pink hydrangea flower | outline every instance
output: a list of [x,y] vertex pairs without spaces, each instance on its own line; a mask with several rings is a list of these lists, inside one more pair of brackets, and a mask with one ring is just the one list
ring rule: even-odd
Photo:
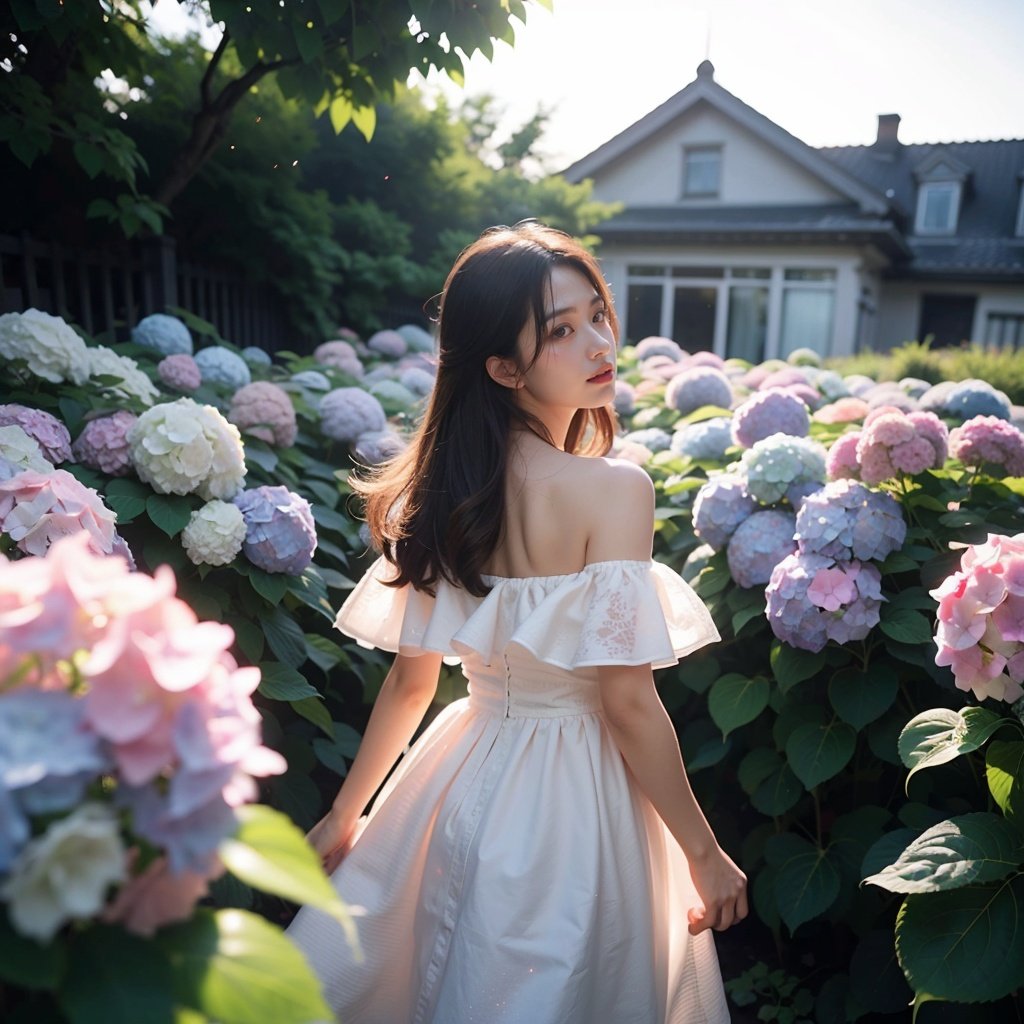
[[952,455],[965,465],[977,468],[985,466],[1002,467],[1009,476],[1024,476],[1024,435],[1018,427],[995,416],[976,416],[954,429],[950,435],[950,448]]
[[824,568],[817,572],[807,590],[807,597],[814,605],[827,611],[836,611],[855,600],[857,596],[857,590],[854,581],[840,568]]
[[21,550],[28,554],[43,556],[56,539],[85,530],[90,535],[90,547],[98,554],[109,554],[114,550],[116,516],[104,503],[96,491],[85,486],[65,470],[56,470],[49,475],[27,470],[0,483],[0,530],[10,536]]
[[290,397],[280,386],[267,381],[258,381],[240,388],[234,395],[228,415],[229,420],[253,436],[279,447],[289,447],[294,444],[297,433],[296,413]]
[[860,479],[860,464],[858,458],[858,447],[861,436],[861,431],[853,431],[841,435],[831,446],[828,452],[826,462],[826,472],[829,479],[834,480],[845,478]]
[[0,405],[0,426],[19,426],[39,444],[43,456],[54,465],[68,461],[73,461],[70,435],[65,425],[50,413],[14,403]]
[[72,446],[72,450],[78,461],[85,465],[113,476],[125,476],[132,470],[130,445],[127,440],[127,433],[137,420],[135,415],[125,410],[120,410],[110,415],[90,420]]
[[863,420],[869,412],[868,404],[860,398],[849,396],[840,398],[833,402],[820,408],[813,416],[816,421],[828,424],[855,422]]
[[922,437],[932,445],[935,453],[935,466],[942,466],[946,460],[949,448],[949,431],[945,424],[935,413],[928,411],[915,411],[908,414],[908,420],[913,424],[918,437]]
[[879,483],[904,473],[913,475],[941,465],[944,460],[945,441],[942,432],[944,428],[934,415],[929,413],[907,413],[889,406],[882,406],[871,411],[865,419],[856,451],[862,481],[869,483]]
[[158,374],[165,385],[177,391],[185,393],[190,393],[196,390],[201,384],[201,371],[193,356],[187,353],[176,353],[168,356],[161,360],[157,367]]

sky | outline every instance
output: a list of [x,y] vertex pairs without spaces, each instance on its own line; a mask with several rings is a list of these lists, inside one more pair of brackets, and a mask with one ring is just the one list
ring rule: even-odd
[[[904,143],[1024,138],[1024,0],[748,0],[553,0],[553,13],[532,1],[525,24],[515,20],[516,45],[497,44],[491,64],[479,55],[467,64],[465,91],[433,73],[426,82],[416,73],[410,80],[429,95],[439,89],[457,101],[463,94],[492,93],[505,113],[499,133],[507,133],[530,118],[540,105],[551,114],[540,148],[552,168],[561,169],[611,138],[691,82],[702,59],[712,60],[717,83],[811,146],[870,144],[875,136],[878,113],[901,114],[900,138]],[[158,23],[174,30],[185,22],[175,0],[158,0],[153,12]]]

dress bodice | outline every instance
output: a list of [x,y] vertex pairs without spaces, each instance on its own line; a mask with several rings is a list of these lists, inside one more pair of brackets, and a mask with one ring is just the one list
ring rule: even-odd
[[670,665],[694,650],[720,638],[708,610],[686,582],[671,569],[655,561],[614,560],[591,563],[578,572],[556,576],[514,577],[484,576],[491,592],[479,598],[441,579],[433,596],[409,587],[396,588],[385,585],[395,569],[381,557],[369,569],[339,611],[334,625],[363,645],[409,655],[437,652],[451,662],[461,661],[470,686],[470,704],[508,716],[545,717],[598,711],[597,667],[604,665]]

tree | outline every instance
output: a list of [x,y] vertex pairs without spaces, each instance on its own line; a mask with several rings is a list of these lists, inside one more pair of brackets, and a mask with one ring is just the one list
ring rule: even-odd
[[273,75],[284,97],[300,100],[328,118],[337,133],[351,120],[368,140],[374,132],[377,105],[392,98],[411,70],[437,69],[461,82],[464,60],[481,51],[490,59],[495,39],[513,43],[512,17],[524,22],[528,2],[550,6],[551,0],[299,0],[280,5],[263,0],[189,0],[191,11],[223,26],[220,42],[209,58],[190,113],[190,131],[146,200],[139,196],[135,177],[144,166],[115,120],[103,116],[104,105],[117,107],[116,100],[95,91],[91,82],[107,67],[131,89],[144,89],[148,62],[159,58],[146,39],[146,21],[138,0],[84,0],[68,5],[53,0],[19,0],[0,15],[6,51],[2,59],[13,79],[0,107],[0,136],[26,165],[50,148],[54,137],[66,140],[90,177],[107,173],[129,188],[130,200],[97,211],[117,217],[129,234],[143,222],[153,228],[220,145],[238,105],[256,84]]

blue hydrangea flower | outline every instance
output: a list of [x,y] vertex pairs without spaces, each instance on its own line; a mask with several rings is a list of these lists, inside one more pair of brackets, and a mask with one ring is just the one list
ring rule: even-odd
[[735,581],[742,589],[767,584],[776,565],[795,550],[797,546],[794,536],[796,518],[793,513],[779,509],[768,509],[755,512],[738,527],[728,542],[727,557],[730,573]]
[[710,478],[698,491],[693,508],[693,532],[704,542],[716,550],[722,549],[740,524],[757,510],[757,502],[748,494],[745,477],[738,473],[720,473]]
[[252,382],[250,368],[241,357],[226,347],[214,345],[201,350],[194,356],[204,383],[219,383],[236,390]]
[[766,590],[766,615],[775,636],[791,646],[814,652],[821,651],[830,639],[840,644],[865,638],[878,622],[882,599],[880,573],[874,565],[855,562],[839,562],[825,556],[798,551],[784,558],[774,569]]
[[728,377],[720,370],[707,366],[698,366],[683,371],[672,378],[667,385],[665,397],[666,404],[684,416],[704,406],[715,406],[727,409],[731,407],[733,396],[732,390]]
[[380,400],[404,409],[416,404],[419,397],[397,380],[383,379],[372,384],[369,390],[370,394]]
[[635,430],[625,434],[623,440],[641,444],[653,453],[666,450],[670,447],[672,439],[668,432],[660,428],[654,427],[650,427],[642,429]]
[[807,405],[799,398],[779,388],[770,388],[764,391],[757,392],[747,399],[735,410],[732,420],[732,436],[736,443],[746,448],[752,447],[756,442],[776,433],[780,433],[803,438],[809,433],[810,421]]
[[877,383],[871,378],[862,374],[852,374],[843,378],[844,383],[848,391],[848,394],[859,398],[863,393]]
[[809,439],[778,433],[758,441],[741,456],[741,465],[747,479],[747,488],[751,496],[763,504],[774,504],[782,499],[791,485],[806,482],[823,483],[826,475],[825,470],[826,451],[822,445]]
[[615,387],[614,408],[616,413],[621,416],[629,416],[635,411],[636,405],[636,397],[635,390],[632,385],[627,382],[616,378]]
[[872,490],[861,483],[850,479],[839,479],[828,483],[805,500],[796,518],[796,536],[800,550],[842,560],[854,558],[861,560],[882,559],[900,548],[905,540],[907,528],[899,502],[887,493]]
[[241,355],[244,360],[251,365],[269,367],[272,363],[271,357],[267,352],[260,348],[255,346],[247,346],[241,350]]
[[188,328],[181,320],[165,314],[155,313],[147,316],[137,323],[131,330],[131,340],[135,343],[154,350],[164,355],[169,355],[185,353],[191,355],[193,351],[193,341]]
[[837,372],[814,367],[803,367],[810,383],[827,401],[834,401],[839,398],[848,396],[850,392],[843,378]]
[[345,387],[332,390],[322,400],[320,405],[321,429],[326,436],[334,440],[350,443],[366,432],[384,430],[387,422],[386,415],[378,399],[359,387]]
[[685,425],[674,432],[670,447],[677,454],[700,460],[722,460],[727,450],[732,444],[731,419],[727,417],[715,417],[710,419]]
[[408,350],[408,343],[401,334],[393,330],[382,330],[371,335],[367,342],[367,346],[370,350],[388,358],[397,359],[405,355]]
[[253,564],[265,571],[298,575],[310,564],[317,545],[316,532],[311,507],[305,499],[282,486],[266,485],[246,490],[234,498],[234,504],[241,510],[246,526],[246,535],[243,545],[243,552]]
[[426,397],[432,392],[435,384],[435,376],[427,370],[419,367],[409,367],[400,374],[399,383],[418,398]]
[[657,336],[650,336],[641,340],[636,346],[636,353],[638,361],[643,361],[657,355],[667,356],[676,361],[680,360],[685,354],[681,347],[673,339]]
[[303,388],[315,391],[328,392],[331,388],[331,383],[327,376],[320,371],[312,370],[306,370],[292,374],[291,381],[299,385]]
[[898,383],[899,387],[909,395],[914,398],[919,398],[932,387],[931,383],[923,379],[912,377],[903,377]]
[[817,493],[821,488],[821,483],[816,481],[799,481],[786,488],[785,499],[795,511],[801,508],[808,496]]
[[410,351],[432,353],[436,347],[433,336],[421,326],[413,324],[406,324],[397,328],[396,332],[403,338]]
[[957,383],[949,390],[945,402],[945,411],[951,416],[964,420],[983,415],[995,416],[1008,422],[1011,418],[1011,404],[1007,396],[986,381],[974,379],[969,379]]

